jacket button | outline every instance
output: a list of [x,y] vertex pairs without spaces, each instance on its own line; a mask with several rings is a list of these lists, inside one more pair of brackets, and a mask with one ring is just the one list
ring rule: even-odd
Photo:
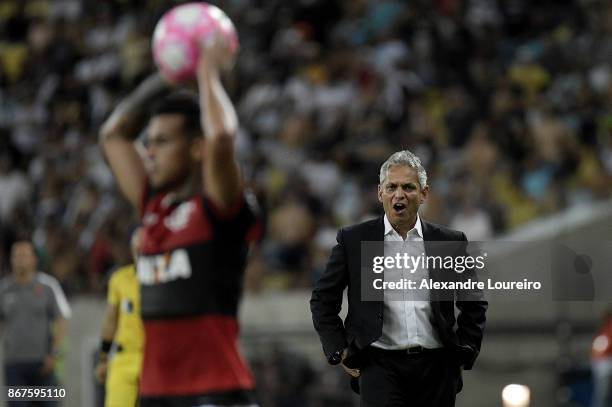
[[382,320],[383,319],[383,315],[382,313],[378,313],[377,317],[378,317],[379,320]]

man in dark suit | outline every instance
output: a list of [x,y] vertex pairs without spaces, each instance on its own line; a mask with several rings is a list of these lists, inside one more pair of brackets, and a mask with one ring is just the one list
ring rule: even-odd
[[[430,256],[443,254],[466,255],[467,239],[463,233],[421,220],[417,210],[428,197],[427,175],[418,157],[406,150],[394,153],[381,167],[378,196],[386,214],[376,219],[341,229],[337,236],[337,245],[333,248],[325,271],[315,286],[310,303],[314,325],[320,337],[324,352],[330,364],[340,364],[353,378],[351,383],[354,390],[360,393],[362,406],[395,406],[440,407],[454,406],[456,395],[462,388],[461,370],[470,370],[480,350],[485,323],[485,315],[488,304],[479,293],[468,300],[460,296],[456,300],[453,292],[443,298],[436,292],[425,290],[426,297],[416,297],[409,292],[400,293],[400,302],[386,291],[373,301],[363,297],[364,287],[370,285],[373,274],[363,273],[370,267],[373,254],[364,253],[364,242],[376,242],[387,257],[396,255],[398,245],[413,253],[423,252]],[[348,313],[344,323],[339,316],[343,292],[348,287]],[[446,279],[438,269],[421,267],[421,271],[434,280]],[[476,277],[473,271],[461,275]],[[449,243],[445,249],[438,242]],[[384,280],[389,277],[385,269]],[[455,306],[459,311],[456,319]]]

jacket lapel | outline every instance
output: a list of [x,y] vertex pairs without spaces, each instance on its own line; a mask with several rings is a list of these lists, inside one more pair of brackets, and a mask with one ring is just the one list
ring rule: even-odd
[[[431,243],[436,241],[435,233],[432,225],[422,219],[421,220],[422,229],[424,244],[425,252],[426,256],[431,256],[435,255],[435,245]],[[436,273],[428,269],[428,277],[433,279]]]
[[384,241],[384,215],[377,217],[375,222],[372,223],[372,227],[369,229],[367,239],[369,241]]
[[[374,257],[384,256],[384,217],[380,216],[368,223],[368,227],[362,231],[359,250],[361,258],[361,272],[359,277],[361,288],[362,298],[371,298],[367,301],[373,306],[378,303],[382,306],[383,297],[382,292],[376,291],[373,298],[370,289],[375,278],[380,278],[378,274],[373,273],[372,265],[374,264]],[[384,279],[384,274],[381,275]]]
[[[440,239],[433,225],[421,219],[425,252],[426,256],[432,256],[441,255],[436,248],[440,246],[434,242],[440,241]],[[433,290],[430,294],[430,299],[434,312],[439,312],[439,299],[436,294],[438,290]],[[439,281],[439,270],[434,270],[428,269],[428,277],[434,281]]]

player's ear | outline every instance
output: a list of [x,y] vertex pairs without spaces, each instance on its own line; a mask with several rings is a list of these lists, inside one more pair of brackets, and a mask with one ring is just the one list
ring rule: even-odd
[[429,195],[429,187],[427,184],[421,191],[420,204],[422,204],[428,199]]
[[382,194],[383,192],[382,185],[379,184],[377,194],[379,202],[383,203]]

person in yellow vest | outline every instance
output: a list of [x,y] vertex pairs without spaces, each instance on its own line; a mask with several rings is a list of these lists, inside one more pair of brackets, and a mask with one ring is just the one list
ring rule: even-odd
[[[134,265],[130,264],[116,270],[112,275],[109,283],[107,299],[107,307],[102,329],[102,339],[99,360],[95,373],[97,378],[101,383],[105,383],[105,407],[136,406],[139,376],[142,362],[144,336],[142,322],[140,316],[140,299],[139,286]],[[132,252],[135,262],[139,238],[140,228],[132,234],[131,245]]]

